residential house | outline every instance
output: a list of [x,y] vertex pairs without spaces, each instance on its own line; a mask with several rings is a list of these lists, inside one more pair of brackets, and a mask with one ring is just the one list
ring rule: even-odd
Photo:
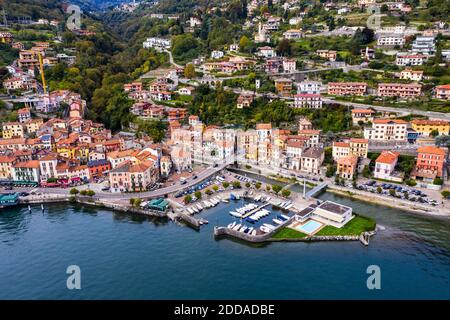
[[399,153],[391,151],[383,151],[380,155],[375,162],[374,177],[377,179],[387,180],[399,182],[403,180],[400,176],[394,174],[395,169],[398,162]]
[[358,158],[359,157],[352,155],[348,155],[350,156],[342,157],[337,159],[337,166],[336,175],[344,179],[347,179],[352,180],[357,170]]

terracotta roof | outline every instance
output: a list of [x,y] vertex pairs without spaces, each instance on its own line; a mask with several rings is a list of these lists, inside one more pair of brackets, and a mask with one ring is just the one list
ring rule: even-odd
[[356,166],[358,161],[358,157],[353,155],[351,155],[351,156],[339,158],[337,161],[338,164],[341,164],[351,166]]
[[423,153],[432,154],[441,155],[445,156],[446,153],[444,149],[438,147],[430,146],[422,146],[424,147],[419,147],[417,150],[418,153]]
[[337,147],[348,148],[350,147],[350,144],[346,142],[333,142],[333,147]]
[[399,155],[399,153],[390,151],[383,151],[380,155],[376,160],[377,164],[378,163],[392,164],[395,163]]
[[39,168],[39,161],[37,160],[29,160],[31,161],[19,162],[14,165],[15,168]]
[[350,143],[361,143],[368,144],[369,142],[369,140],[368,139],[360,138],[351,138],[350,141]]
[[449,122],[442,120],[424,120],[416,119],[411,121],[412,124],[423,125],[449,125]]
[[372,122],[375,124],[386,124],[390,123],[401,124],[407,124],[407,122],[403,120],[397,119],[376,119]]
[[354,109],[353,108],[352,113],[361,113],[372,114],[376,112],[370,109]]
[[260,124],[256,124],[256,129],[259,130],[268,130],[272,129],[272,127],[271,123],[258,123]]

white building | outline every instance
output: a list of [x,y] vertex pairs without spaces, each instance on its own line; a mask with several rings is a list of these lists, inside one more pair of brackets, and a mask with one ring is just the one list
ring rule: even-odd
[[426,58],[426,56],[420,54],[402,53],[398,53],[396,57],[396,65],[401,66],[416,66],[421,65],[425,62]]
[[224,57],[224,52],[222,51],[214,50],[216,51],[212,51],[211,54],[211,58],[214,59],[220,59]]
[[294,100],[294,104],[295,108],[303,108],[314,109],[318,109],[322,108],[322,98],[320,94],[311,94],[307,93],[305,94],[301,93],[303,94],[299,94],[295,95]]
[[372,128],[365,128],[364,133],[364,137],[369,140],[376,141],[407,141],[407,122],[403,120],[389,119],[375,119],[372,124]]
[[405,38],[403,35],[395,34],[387,34],[383,35],[380,35],[377,40],[377,45],[380,46],[394,47],[395,46],[403,46],[405,43]]
[[259,48],[258,55],[263,57],[268,58],[276,57],[276,51],[272,48],[268,46],[264,46]]
[[395,152],[389,151],[383,151],[380,155],[376,160],[375,168],[374,173],[374,177],[378,179],[388,180],[392,180],[391,177],[394,171],[398,161],[398,158],[399,154]]
[[171,45],[171,41],[172,40],[168,39],[153,37],[149,37],[151,38],[147,38],[147,40],[143,42],[143,48],[153,48],[161,50],[164,49],[170,49]]
[[295,18],[290,18],[289,20],[289,24],[292,25],[296,25],[300,23],[301,21],[302,23],[302,18],[300,17],[293,17]]
[[293,39],[299,39],[303,37],[303,34],[301,30],[297,29],[291,29],[289,30],[288,30],[283,33],[283,37],[290,40]]
[[319,94],[322,86],[322,84],[321,82],[313,81],[303,81],[297,84],[298,92],[299,93],[318,94]]
[[294,59],[283,59],[283,71],[287,73],[295,72],[296,68],[296,60]]
[[318,206],[313,212],[312,217],[322,223],[340,228],[346,224],[347,222],[351,220],[353,216],[352,213],[352,208],[333,202],[329,201],[325,201]]
[[418,54],[418,53],[426,55],[434,55],[435,51],[436,51],[435,44],[435,37],[433,36],[417,36],[413,43],[412,44],[412,52]]

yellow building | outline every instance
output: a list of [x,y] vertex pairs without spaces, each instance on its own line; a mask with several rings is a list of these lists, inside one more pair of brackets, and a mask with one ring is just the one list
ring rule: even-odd
[[2,128],[3,134],[3,138],[5,139],[18,138],[23,138],[24,136],[24,130],[22,124],[18,122],[4,122]]
[[37,132],[42,125],[43,123],[43,119],[39,118],[35,119],[31,119],[25,123],[25,125],[27,133],[33,133]]
[[15,163],[16,161],[15,157],[11,156],[0,156],[0,180],[8,180],[12,179],[12,167]]
[[412,127],[419,135],[420,136],[426,137],[430,136],[431,132],[435,131],[439,132],[439,135],[448,135],[450,131],[450,126],[449,122],[441,120],[413,120],[411,123]]

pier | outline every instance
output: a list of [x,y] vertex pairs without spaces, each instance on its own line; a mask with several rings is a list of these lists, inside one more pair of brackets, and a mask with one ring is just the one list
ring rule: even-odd
[[269,205],[271,204],[268,202],[248,212],[243,215],[242,214],[242,219],[246,218],[250,216],[260,210],[264,208]]

